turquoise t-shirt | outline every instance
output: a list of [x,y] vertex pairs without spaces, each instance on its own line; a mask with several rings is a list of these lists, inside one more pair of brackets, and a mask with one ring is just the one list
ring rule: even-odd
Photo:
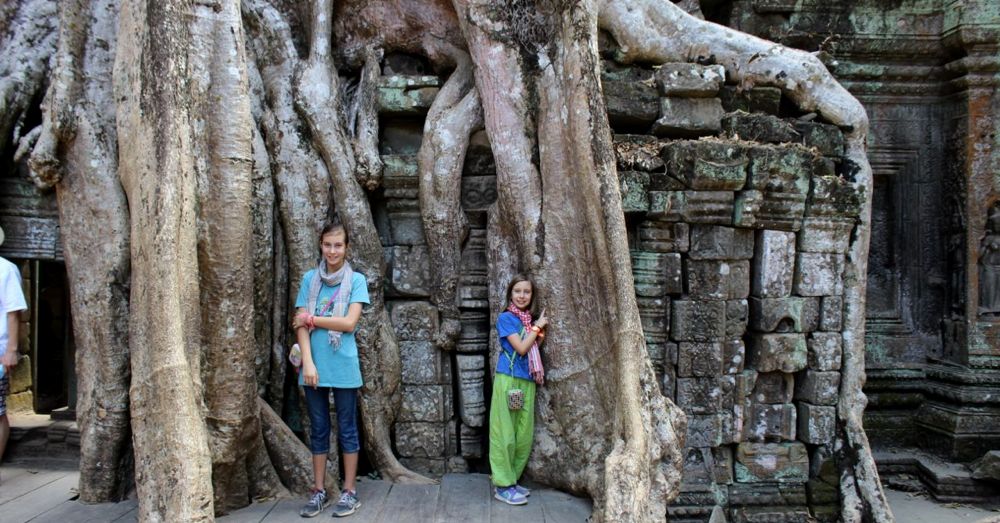
[[[502,349],[497,362],[496,372],[509,375],[516,378],[531,380],[527,355],[518,355],[507,337],[512,334],[516,334],[523,339],[527,333],[519,318],[509,311],[505,311],[499,315],[496,326],[500,343]],[[513,368],[511,364],[511,356],[513,356]]]
[[[318,373],[318,387],[358,388],[363,385],[355,336],[353,332],[342,333],[340,348],[335,352],[331,346],[327,329],[315,328],[310,336],[312,358]],[[370,304],[366,279],[364,275],[354,271],[349,303]],[[339,290],[342,285],[328,286],[322,283],[315,311],[310,311],[315,315],[319,315]],[[308,304],[308,290],[316,269],[307,272],[303,277],[295,304],[296,308],[306,308]],[[301,372],[298,381],[300,386],[304,385]]]

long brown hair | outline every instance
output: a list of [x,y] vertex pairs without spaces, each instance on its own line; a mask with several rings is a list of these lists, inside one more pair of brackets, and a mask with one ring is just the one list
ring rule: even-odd
[[532,316],[534,318],[538,316],[537,305],[538,288],[534,281],[531,278],[524,274],[519,273],[513,276],[507,287],[505,297],[505,310],[510,307],[512,300],[511,298],[513,289],[515,285],[521,282],[527,282],[531,284],[532,292],[530,301],[527,310]]
[[318,236],[319,243],[322,243],[323,237],[331,232],[342,231],[344,236],[345,245],[350,245],[349,233],[344,225],[338,218],[334,220],[326,223],[321,230]]

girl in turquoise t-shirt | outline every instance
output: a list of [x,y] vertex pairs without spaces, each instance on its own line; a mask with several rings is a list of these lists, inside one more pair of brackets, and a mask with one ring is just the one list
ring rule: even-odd
[[[526,465],[530,454],[533,436],[535,387],[544,383],[544,373],[538,346],[543,342],[548,321],[543,311],[536,321],[532,320],[535,307],[533,282],[522,274],[512,277],[506,293],[507,307],[497,320],[497,329],[501,347],[494,378],[489,427],[490,436],[489,457],[496,499],[512,505],[524,505],[531,492],[517,483]],[[511,390],[522,390],[523,405],[512,409],[507,397]]]
[[361,316],[363,304],[369,303],[366,277],[353,271],[346,259],[350,238],[342,224],[334,223],[325,226],[320,235],[321,260],[317,268],[304,274],[296,302],[296,314],[293,324],[301,351],[302,363],[299,384],[303,386],[310,423],[310,447],[313,457],[314,488],[309,501],[299,512],[304,518],[318,515],[330,502],[324,487],[330,435],[330,395],[334,395],[338,424],[338,440],[342,454],[344,473],[343,491],[333,512],[335,516],[351,515],[361,504],[357,497],[355,481],[360,447],[357,411],[357,398],[362,379],[354,330]]

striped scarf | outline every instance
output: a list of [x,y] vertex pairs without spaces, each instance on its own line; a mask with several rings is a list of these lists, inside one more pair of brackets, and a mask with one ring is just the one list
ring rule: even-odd
[[[532,345],[528,353],[529,373],[537,384],[544,385],[544,370],[540,355],[537,337],[536,340]],[[506,311],[513,313],[521,322],[524,327],[525,333],[522,337],[527,336],[527,332],[529,332],[532,326],[532,317],[530,312],[521,310],[511,303]]]
[[[350,263],[345,261],[341,269],[331,274],[327,273],[325,260],[321,260],[311,281],[308,293],[307,311],[311,314],[316,314],[316,307],[322,285],[333,286],[340,284],[340,288],[331,300],[333,306],[328,305],[319,315],[324,316],[337,317],[346,316],[349,299],[351,295],[353,271]],[[327,330],[333,352],[339,350],[342,332],[333,330]]]

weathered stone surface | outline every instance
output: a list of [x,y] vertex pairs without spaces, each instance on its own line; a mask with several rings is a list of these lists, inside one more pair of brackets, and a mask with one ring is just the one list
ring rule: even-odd
[[431,284],[429,259],[426,245],[417,246],[399,246],[388,248],[385,252],[389,277],[387,282],[386,295],[393,297],[429,297]]
[[754,256],[752,261],[751,292],[755,297],[776,298],[791,296],[795,265],[795,233],[769,230],[757,231]]
[[487,261],[486,252],[486,231],[482,228],[470,228],[466,244],[461,253],[459,284],[458,290],[460,307],[472,309],[476,308],[483,309],[489,309]]
[[394,75],[380,77],[377,93],[377,105],[379,113],[383,115],[416,115],[425,114],[439,91],[440,79],[436,76],[425,76]]
[[[724,444],[723,431],[723,416],[718,413],[704,415],[694,414],[688,414],[688,420],[687,433],[685,444],[691,447],[715,447]],[[684,409],[686,413],[689,411]]]
[[749,273],[750,265],[748,260],[734,261],[710,260],[689,260],[687,264],[686,278],[688,294],[693,298],[725,300],[740,299],[746,298],[749,293]]
[[[718,377],[706,377],[688,378],[678,377],[677,382],[677,403],[687,414],[715,414],[720,410],[722,393]],[[693,446],[705,446],[691,443],[687,444]],[[689,435],[691,432],[691,424],[689,419]]]
[[667,277],[668,264],[672,255],[674,263],[680,258],[678,254],[665,253],[637,250],[631,250],[631,256],[633,277],[635,282],[635,291],[637,296],[650,297],[662,297],[666,295],[668,290]]
[[735,300],[728,300],[726,303],[726,324],[725,333],[727,337],[740,337],[746,332],[749,318],[749,309],[748,300],[744,299],[739,299]]
[[840,372],[824,372],[808,370],[797,375],[795,386],[795,400],[810,403],[816,405],[836,405],[839,394]]
[[695,98],[716,97],[725,81],[725,69],[719,65],[706,66],[692,63],[663,63],[655,73],[655,77],[660,95]]
[[692,225],[689,256],[693,260],[748,260],[752,258],[754,251],[754,236],[753,231],[729,227],[706,225]]
[[757,87],[750,89],[743,89],[733,86],[724,86],[720,92],[720,96],[725,112],[731,112],[742,111],[748,113],[757,113],[778,114],[781,100],[781,90],[773,87]]
[[402,370],[402,379],[404,384],[437,384],[450,383],[450,362],[445,361],[444,354],[429,341],[399,341]]
[[830,406],[819,406],[800,401],[797,405],[798,425],[798,439],[806,443],[817,445],[824,445],[833,441],[836,428],[836,407]]
[[708,140],[679,141],[666,144],[661,151],[665,161],[668,174],[681,181],[690,189],[718,191],[743,189],[747,175],[748,156],[745,147],[735,142]]
[[731,225],[733,221],[734,201],[734,193],[726,191],[653,191],[649,192],[650,202],[648,217],[663,221],[682,221],[694,224],[704,224]]
[[483,432],[481,428],[465,426],[464,424],[460,426],[459,440],[460,444],[461,456],[470,459],[474,459],[483,457]]
[[402,402],[398,421],[442,422],[446,421],[452,416],[449,408],[451,402],[446,400],[450,397],[450,389],[446,390],[444,385],[403,385]]
[[488,135],[484,129],[473,133],[470,138],[463,167],[463,177],[467,176],[471,177],[482,176],[495,176],[496,172],[495,160],[492,153],[492,149]]
[[735,193],[734,210],[733,224],[739,227],[788,231],[799,231],[802,226],[806,199],[805,195],[794,193],[769,191],[746,190]]
[[831,253],[845,254],[848,249],[852,231],[856,221],[852,218],[826,217],[812,217],[806,216],[803,220],[798,239],[798,248],[800,252]]
[[491,327],[489,321],[489,315],[485,312],[474,310],[462,310],[460,313],[461,331],[456,346],[456,351],[460,353],[486,353],[489,349],[489,338],[491,331]]
[[484,426],[486,411],[485,391],[486,359],[483,355],[456,354],[456,363],[459,381],[458,398],[459,414],[463,425],[471,427],[480,427]]
[[814,176],[810,181],[810,188],[806,208],[807,214],[811,216],[824,216],[857,217],[860,212],[862,198],[857,188],[847,180],[838,176]]
[[808,339],[808,366],[811,370],[822,371],[839,371],[841,367],[842,355],[842,335],[838,332],[813,332]]
[[660,117],[652,124],[651,133],[658,136],[677,137],[688,137],[708,135],[718,133],[722,128],[722,121],[724,114],[721,102],[718,98],[660,98]]
[[707,301],[677,300],[672,303],[670,335],[673,341],[695,341],[699,342],[712,341],[720,341],[725,339],[725,301]]
[[609,120],[613,125],[632,126],[644,126],[652,124],[660,115],[660,99],[655,87],[640,81],[624,81],[608,79],[604,79],[601,84]]
[[412,206],[410,202],[403,206],[397,206],[390,202],[387,206],[389,218],[389,231],[391,243],[398,246],[413,245],[421,245],[425,243],[422,221],[419,211],[415,209],[410,210]]
[[791,193],[803,195],[809,194],[810,182],[813,172],[815,156],[805,148],[788,146],[781,147],[764,145],[749,148],[750,162],[748,172],[747,188],[767,192]]
[[396,447],[400,455],[404,457],[433,458],[444,456],[446,449],[445,423],[399,422],[395,425],[396,433]]
[[664,334],[668,332],[669,327],[668,322],[669,318],[670,302],[668,298],[653,298],[641,296],[636,297],[644,334]]
[[748,359],[751,367],[761,372],[781,371],[791,373],[804,369],[807,364],[807,346],[804,334],[792,333],[782,334],[753,334],[750,338],[748,350]]
[[803,296],[825,296],[829,295],[838,296],[843,295],[843,281],[842,276],[845,263],[844,255],[827,253],[808,253],[800,252],[797,256],[797,263],[793,291],[797,294]]
[[483,176],[463,176],[461,180],[461,205],[463,210],[468,211],[485,211],[497,200],[496,179],[496,175],[485,175]]
[[649,210],[649,199],[648,195],[649,177],[649,173],[640,171],[620,171],[618,172],[623,211],[627,213],[640,212],[645,212]]
[[777,371],[779,372],[762,372],[757,374],[752,394],[752,402],[760,404],[782,404],[791,403],[793,399],[794,389],[794,376],[788,373]]
[[972,479],[1000,481],[1000,450],[994,450],[987,453],[971,464],[972,473],[971,475]]
[[837,126],[815,122],[797,121],[794,124],[795,131],[800,135],[800,143],[808,147],[815,147],[821,154],[838,158],[843,156],[845,143],[843,134]]
[[[395,154],[382,154],[381,159],[383,163],[383,176],[386,197],[394,199],[416,199],[418,195],[418,169],[416,149],[411,152]],[[386,131],[393,130],[399,135],[395,148],[406,149],[414,145],[419,148],[421,135],[415,133],[406,127],[399,128],[391,127]]]
[[690,485],[709,485],[713,483],[713,458],[709,448],[705,447],[689,447],[685,449],[685,456],[683,466],[683,476],[685,484]]
[[760,298],[751,296],[749,300],[749,328],[754,331],[763,333],[774,332],[813,332],[819,327],[820,302],[819,298],[806,298],[795,296],[783,298]]
[[807,451],[804,444],[796,442],[784,443],[742,443],[738,445],[735,458],[735,465],[736,481],[742,483],[775,482],[805,482],[808,478],[809,463]]
[[431,340],[435,336],[438,322],[438,309],[427,301],[410,301],[396,302],[390,302],[390,320],[397,337],[400,341],[416,341]]
[[723,374],[723,342],[679,342],[678,347],[678,358],[677,369],[679,377],[717,377]]
[[[687,223],[649,220],[641,222],[639,228],[639,248],[648,251],[682,253],[689,251],[689,235],[690,227]],[[680,280],[679,266],[677,276]]]
[[797,413],[795,406],[790,404],[753,404],[750,409],[744,425],[743,434],[745,441],[759,442],[772,441],[793,441],[796,437],[797,423],[796,419]]
[[750,114],[737,112],[728,114],[722,119],[722,129],[726,136],[752,141],[770,143],[796,142],[797,134],[789,123],[775,116],[766,114]]
[[626,171],[640,171],[650,173],[663,173],[665,164],[660,155],[662,144],[658,139],[649,135],[616,134],[612,137],[619,173]]
[[423,474],[430,477],[441,477],[449,470],[447,469],[449,460],[444,458],[431,458],[409,457],[400,456],[399,463],[411,470]]
[[723,370],[724,374],[734,375],[741,373],[744,369],[746,354],[745,344],[742,339],[729,340],[723,343]]

